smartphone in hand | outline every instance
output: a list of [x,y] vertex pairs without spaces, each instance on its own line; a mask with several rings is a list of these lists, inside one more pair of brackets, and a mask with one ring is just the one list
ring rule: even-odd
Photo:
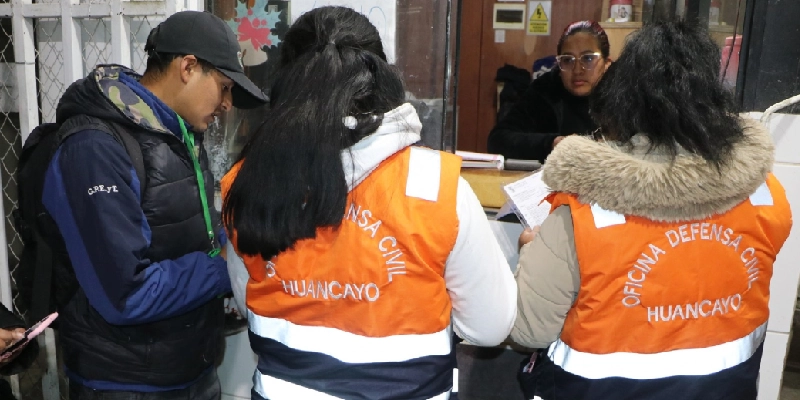
[[13,356],[14,354],[42,332],[58,317],[58,313],[54,312],[41,320],[24,332],[23,338],[16,341],[4,349],[0,355],[0,364]]

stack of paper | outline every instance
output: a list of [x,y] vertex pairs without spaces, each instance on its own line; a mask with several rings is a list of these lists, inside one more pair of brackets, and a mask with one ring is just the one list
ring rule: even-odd
[[551,204],[544,199],[551,193],[551,189],[541,180],[542,173],[540,171],[505,186],[503,189],[508,198],[508,202],[502,207],[500,215],[505,210],[509,210],[515,212],[525,227],[534,227],[542,224],[550,212]]
[[456,155],[462,157],[462,168],[481,168],[496,169],[500,170],[504,169],[505,160],[502,155],[496,154],[477,153],[464,151],[456,151]]

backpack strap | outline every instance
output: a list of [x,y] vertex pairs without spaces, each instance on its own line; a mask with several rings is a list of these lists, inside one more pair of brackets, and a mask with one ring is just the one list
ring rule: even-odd
[[85,116],[77,116],[66,120],[63,126],[67,128],[60,132],[59,145],[71,135],[82,131],[91,130],[96,130],[104,132],[111,136],[125,148],[126,152],[129,156],[139,181],[140,187],[140,197],[143,193],[146,185],[146,176],[145,169],[141,147],[137,140],[123,127],[116,123],[102,120],[98,118]]
[[138,141],[130,134],[116,124],[112,123],[108,125],[114,130],[124,146],[130,158],[139,180],[140,188],[140,198],[143,198],[143,194],[146,186],[146,176],[145,169],[141,147]]
[[[69,136],[82,131],[91,130],[98,130],[109,134],[123,146],[130,158],[140,183],[140,198],[143,198],[146,182],[145,169],[141,147],[136,139],[122,127],[117,124],[86,116],[77,116],[65,121],[57,133],[58,137],[53,147],[51,156]],[[60,262],[53,254],[51,246],[41,235],[35,223],[30,231],[36,243],[35,266],[35,273],[32,284],[32,296],[28,318],[30,324],[34,324],[48,315],[51,310],[52,284],[53,274],[56,263]]]
[[52,288],[52,279],[54,267],[56,260],[53,256],[53,252],[50,246],[41,236],[38,229],[33,229],[33,234],[36,241],[35,267],[34,268],[35,273],[31,289],[33,296],[31,300],[28,321],[29,324],[34,324],[48,315],[50,311]]

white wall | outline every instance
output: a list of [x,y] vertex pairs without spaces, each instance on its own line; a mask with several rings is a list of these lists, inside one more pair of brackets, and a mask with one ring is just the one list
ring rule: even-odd
[[248,331],[245,330],[235,335],[226,337],[226,345],[223,363],[218,369],[218,373],[221,385],[222,396],[222,400],[251,400],[252,378],[256,369],[256,356],[252,351],[249,344]]
[[[759,383],[759,400],[779,400],[784,367],[789,343],[800,278],[800,227],[795,217],[795,222],[790,235],[778,256],[774,268],[774,273],[771,283],[770,316]],[[800,216],[800,115],[774,114],[767,123],[776,145],[776,156],[774,173],[784,187],[794,215]],[[753,118],[760,118],[761,113],[752,113]]]

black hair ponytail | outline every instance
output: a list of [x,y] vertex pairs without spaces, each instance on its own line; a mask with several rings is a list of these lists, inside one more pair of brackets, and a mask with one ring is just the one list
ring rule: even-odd
[[[345,7],[321,7],[302,15],[287,32],[281,51],[281,58],[275,81],[270,92],[271,106],[262,124],[251,136],[240,156],[241,168],[226,197],[222,216],[229,230],[236,230],[239,253],[250,255],[260,254],[266,260],[292,247],[299,240],[315,237],[318,227],[338,227],[343,218],[348,191],[340,153],[374,131],[381,125],[383,114],[404,103],[404,88],[399,73],[387,63],[378,32],[365,16]],[[357,123],[351,128],[345,126],[344,119],[349,116],[354,117]]]

